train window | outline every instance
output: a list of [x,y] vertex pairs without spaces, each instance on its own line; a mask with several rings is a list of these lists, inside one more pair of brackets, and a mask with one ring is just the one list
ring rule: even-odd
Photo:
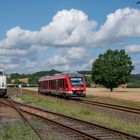
[[46,88],[48,88],[48,81],[46,81]]
[[61,88],[61,79],[59,79],[58,82],[58,88]]
[[56,89],[56,80],[51,80],[51,89]]
[[50,82],[50,89],[52,89],[52,79]]
[[62,87],[64,87],[64,79],[62,79]]
[[42,87],[45,88],[45,82],[43,80],[42,85]]
[[45,88],[47,88],[47,81],[45,81]]
[[76,78],[78,77],[71,77],[70,79],[72,87],[73,86],[83,86],[83,78],[82,77]]
[[64,79],[59,79],[58,82],[58,87],[61,91],[62,90],[64,89],[66,84],[65,85],[66,81],[65,83]]

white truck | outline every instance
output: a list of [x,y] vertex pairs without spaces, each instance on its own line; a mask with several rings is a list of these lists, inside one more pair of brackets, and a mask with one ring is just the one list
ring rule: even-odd
[[0,70],[0,97],[6,95],[7,93],[7,80],[3,70]]

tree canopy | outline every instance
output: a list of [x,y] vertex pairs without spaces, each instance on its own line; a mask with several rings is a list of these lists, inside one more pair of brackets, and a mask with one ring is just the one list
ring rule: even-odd
[[113,90],[113,88],[117,87],[121,84],[124,84],[128,82],[129,81],[129,77],[131,72],[134,68],[134,66],[132,64],[131,57],[127,56],[129,55],[125,53],[125,50],[106,50],[108,51],[103,54],[100,54],[98,58],[93,62],[92,67],[92,79],[96,84],[100,84],[107,88],[109,88],[112,92]]

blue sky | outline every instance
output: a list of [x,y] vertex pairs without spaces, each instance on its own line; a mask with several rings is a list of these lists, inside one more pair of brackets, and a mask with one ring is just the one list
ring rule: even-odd
[[125,49],[127,53],[131,56],[135,69],[132,73],[140,73],[140,5],[135,4],[137,0],[107,0],[106,2],[102,0],[71,0],[69,1],[63,0],[5,0],[0,0],[0,68],[5,70],[8,73],[18,72],[21,73],[30,73],[45,70],[56,69],[62,71],[67,71],[90,70],[92,62],[97,58],[100,53],[104,53],[108,49]]

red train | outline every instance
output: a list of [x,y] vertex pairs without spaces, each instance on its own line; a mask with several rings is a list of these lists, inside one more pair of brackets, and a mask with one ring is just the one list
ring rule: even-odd
[[46,94],[50,94],[61,95],[65,97],[85,97],[86,95],[86,84],[85,79],[83,75],[78,73],[68,73],[66,74],[59,74],[52,76],[46,76],[39,79],[38,91],[41,93]]

